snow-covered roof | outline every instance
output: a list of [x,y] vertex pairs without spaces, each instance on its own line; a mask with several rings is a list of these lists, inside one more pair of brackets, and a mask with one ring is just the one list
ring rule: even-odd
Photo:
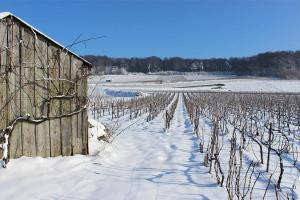
[[1,12],[0,15],[0,19],[2,19],[8,16],[12,15],[12,13],[8,12]]
[[9,12],[0,12],[0,20],[11,16],[18,20],[19,21],[23,24],[25,25],[36,32],[37,33],[41,35],[57,45],[66,50],[73,55],[80,59],[91,67],[92,66],[91,63],[86,60],[80,56],[66,48],[62,45],[50,37],[40,31],[26,22],[20,18],[16,16]]

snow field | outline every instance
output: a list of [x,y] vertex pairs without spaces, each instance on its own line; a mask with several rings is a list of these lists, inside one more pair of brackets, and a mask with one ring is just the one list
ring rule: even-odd
[[[207,169],[201,166],[202,160],[198,151],[198,140],[193,133],[181,96],[170,128],[166,133],[164,126],[164,116],[162,112],[150,122],[145,122],[145,116],[138,117],[137,122],[122,133],[97,156],[83,156],[48,158],[24,158],[12,160],[6,170],[0,169],[0,189],[1,199],[100,199],[173,199],[226,199],[226,192],[224,188],[218,187],[214,179],[207,173]],[[133,123],[125,116],[117,120],[124,126]],[[97,123],[92,122],[95,126]]]
[[[7,169],[0,169],[0,199],[103,199],[107,200],[130,199],[179,199],[217,199],[228,199],[226,188],[218,185],[213,171],[209,175],[208,168],[203,166],[205,153],[199,153],[199,144],[202,137],[198,138],[195,134],[182,98],[180,93],[177,107],[169,129],[165,129],[165,114],[163,110],[152,120],[147,122],[147,112],[130,121],[128,113],[112,120],[110,113],[93,120],[93,113],[89,111],[89,120],[92,126],[89,139],[89,150],[92,156],[76,155],[72,157],[42,158],[28,158],[24,157],[10,162]],[[89,85],[89,91],[91,95],[99,95],[105,97],[106,101],[117,100],[130,100],[143,92],[142,96],[146,96],[155,91],[197,91],[201,90],[224,91],[300,92],[300,81],[287,81],[272,79],[257,79],[247,78],[239,79],[235,77],[201,77],[197,75],[189,77],[171,77],[161,83],[161,77],[146,79],[144,74],[139,78],[127,76],[116,76],[111,83],[99,82],[98,77],[93,77]],[[300,192],[299,173],[292,168],[288,156],[283,164],[286,166],[282,182],[282,191],[290,191],[290,185],[295,183],[295,192],[298,198]],[[248,144],[242,158],[244,165],[241,178],[245,176],[247,165],[253,160],[258,160],[259,151],[253,142]],[[224,143],[220,157],[222,168],[227,174],[230,146],[230,135],[223,137]],[[266,187],[269,174],[262,174],[255,185],[253,199],[261,199]],[[204,150],[210,142],[211,130],[211,123],[203,117],[200,120],[200,129],[205,141]],[[118,136],[111,138],[112,144],[96,138],[107,135],[106,127],[114,129]],[[271,155],[271,172],[275,171],[272,181],[276,182],[278,178],[278,162],[275,155]],[[269,191],[266,195],[266,199],[274,199],[276,193]],[[256,168],[255,174],[265,169],[265,164]],[[220,83],[225,84],[218,89],[213,89]]]
[[[150,75],[140,74],[118,75],[92,76],[89,81],[90,88],[100,88],[103,90],[108,89],[118,91],[133,91],[137,92],[141,91],[145,92],[158,91],[173,91],[177,92],[194,91],[223,91],[246,92],[274,92],[278,93],[283,92],[300,93],[300,80],[282,80],[274,78],[252,77],[241,77],[228,74],[221,74],[207,73],[203,74],[199,73],[188,73],[181,75]],[[105,80],[111,80],[111,82],[105,82]]]

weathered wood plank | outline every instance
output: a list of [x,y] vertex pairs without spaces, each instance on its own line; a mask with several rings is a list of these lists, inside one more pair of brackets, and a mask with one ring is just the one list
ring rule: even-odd
[[16,84],[18,81],[16,75],[17,71],[16,67],[19,63],[18,56],[19,58],[19,50],[15,45],[17,44],[16,37],[16,33],[20,33],[19,32],[18,26],[15,25],[11,19],[8,23],[7,32],[7,41],[8,39],[7,45],[8,49],[7,60],[7,90],[8,97],[7,101],[8,103],[8,114],[7,112],[8,117],[8,121],[11,122],[18,115],[16,106],[17,104],[16,98],[17,92],[16,88],[17,88]]
[[[71,67],[70,71],[71,75],[71,79],[73,82],[71,85],[70,89],[70,93],[77,93],[77,83],[76,79],[77,75],[77,61],[78,59],[73,56],[70,57],[71,63]],[[73,112],[77,108],[76,104],[77,106],[76,98],[75,100],[74,98],[70,100],[71,104],[71,109]]]
[[72,154],[72,130],[71,126],[72,122],[72,118],[71,117],[61,118],[61,124],[62,142],[62,155],[67,156],[73,155]]
[[[60,92],[59,74],[60,56],[59,49],[51,45],[50,45],[48,50],[49,58],[49,80],[50,78],[49,85],[49,89],[48,87],[49,93],[49,98],[57,96],[61,93]],[[60,109],[60,100],[56,99],[52,99],[50,103],[50,117],[59,116],[61,112]]]
[[[76,82],[73,83],[71,88],[72,88],[71,92],[77,94],[75,99],[72,99],[71,102],[71,109],[72,111],[76,111],[79,107],[77,96],[78,94],[78,80],[80,72],[78,72],[78,67],[81,63],[79,61],[76,57],[72,56],[71,59],[71,79]],[[82,152],[82,142],[81,131],[78,130],[78,124],[79,114],[75,114],[77,115],[72,116],[72,140],[73,154],[81,154]]]
[[80,132],[78,129],[78,121],[79,115],[73,115],[72,118],[72,137],[73,151],[73,155],[78,154],[82,154],[82,138],[81,138],[77,136],[81,133]]
[[[54,97],[60,95],[59,75],[60,55],[59,51],[60,52],[58,48],[51,45],[48,47],[49,69],[49,79],[50,79],[48,88],[49,92],[49,98]],[[49,130],[50,132],[51,154],[52,158],[54,156],[58,156],[62,154],[61,143],[61,124],[60,119],[56,119],[54,120],[50,120]],[[49,116],[52,117],[56,117],[60,116],[61,112],[60,108],[61,110],[60,100],[54,99],[50,101],[50,111]]]
[[[83,141],[82,139],[83,147],[82,152],[83,154],[87,154],[88,152],[88,129],[87,131],[88,126],[87,121],[88,123],[88,118],[86,110],[83,110],[82,113],[82,135]],[[82,102],[83,104],[87,103],[84,101],[86,100],[85,98],[87,94],[87,89],[86,91],[87,83],[87,77],[86,79],[87,72],[87,68],[83,66],[82,67],[81,72],[82,70],[81,85],[81,92]]]
[[[6,109],[7,107],[5,101],[6,103],[6,62],[7,52],[5,49],[5,48],[7,45],[7,38],[6,36],[7,26],[4,20],[1,20],[0,23],[0,129],[2,129],[6,127],[7,126]],[[2,152],[0,149],[0,155],[2,158]]]
[[[88,154],[88,117],[87,112],[85,109],[83,112],[82,127],[83,125],[83,154]],[[82,71],[83,69],[82,86],[82,90],[81,95],[85,102],[83,103],[85,104],[87,103],[85,98],[87,97],[87,82],[88,68],[84,66],[83,65]]]
[[[21,73],[21,63],[22,59],[20,58],[21,54],[22,47],[20,42],[22,39],[22,30],[21,25],[17,22],[13,22],[11,29],[11,35],[9,35],[9,43],[8,45],[10,49],[11,58],[10,69],[8,73],[9,86],[8,86],[10,97],[11,97],[8,106],[9,118],[9,122],[21,115],[21,98],[20,100],[21,92],[21,87],[20,78],[19,74]],[[17,158],[22,156],[23,147],[22,144],[22,127],[20,123],[18,123],[11,134],[10,139],[10,145],[9,152],[10,158]]]
[[[35,76],[35,49],[34,51],[35,45],[35,37],[33,31],[27,28],[24,28],[23,35],[22,58],[22,63],[21,86],[22,87],[21,94],[21,98],[22,102],[21,109],[21,114],[26,115],[35,116],[35,98],[34,100],[35,88],[34,84]],[[36,156],[36,144],[35,125],[28,123],[22,123],[23,147],[23,156]]]
[[48,63],[47,56],[47,50],[48,46],[47,41],[43,38],[38,36],[36,44],[35,57],[35,79],[36,77],[35,84],[35,103],[36,101],[35,108],[35,116],[38,118],[42,116],[46,116],[47,114],[47,102],[45,101],[48,97],[49,96],[48,91],[48,86],[47,82],[48,74],[48,70],[47,61]]
[[[48,64],[47,53],[48,45],[46,40],[42,37],[38,37],[36,42],[35,65],[36,65],[35,70],[35,79],[36,77],[35,86],[35,117],[39,118],[43,116],[47,116],[47,108],[48,88],[47,80],[48,76]],[[45,122],[37,125],[36,126],[37,156],[47,157],[50,156],[50,152],[49,129],[49,122]]]
[[78,115],[77,122],[78,136],[80,137],[77,137],[81,139],[79,143],[80,143],[81,149],[80,155],[81,153],[82,155],[83,143],[83,139],[84,141],[83,134],[83,128],[82,124],[83,116],[82,118],[82,113],[81,111]]
[[[60,71],[61,85],[61,94],[65,96],[71,96],[70,89],[71,83],[69,82],[71,78],[71,59],[70,55],[65,52],[61,52],[61,67]],[[65,118],[61,118],[61,124],[62,144],[62,154],[65,156],[70,156],[72,153],[72,127],[71,129],[72,124],[71,117],[63,117]],[[61,113],[64,115],[71,113],[71,104],[69,99],[67,100],[61,100]]]
[[36,129],[37,145],[37,156],[45,157],[49,157],[50,155],[50,147],[49,126],[49,121],[47,121],[40,124],[36,125]]
[[61,146],[61,142],[60,125],[60,119],[53,119],[55,120],[50,120],[50,124],[49,131],[50,135],[51,151],[51,157],[55,157],[61,155],[62,155]]
[[[77,79],[76,89],[78,97],[77,106],[79,109],[82,105],[81,106],[82,94],[82,61],[78,60],[77,61],[75,64],[76,66],[76,81]],[[78,115],[77,122],[77,128],[78,132],[77,133],[77,137],[81,139],[80,145],[81,147],[81,152],[80,152],[82,155],[83,143],[83,135],[82,118],[82,113],[81,111]]]
[[88,154],[88,122],[87,124],[88,120],[88,116],[86,111],[85,109],[82,113],[82,127],[83,137],[83,141],[82,154]]

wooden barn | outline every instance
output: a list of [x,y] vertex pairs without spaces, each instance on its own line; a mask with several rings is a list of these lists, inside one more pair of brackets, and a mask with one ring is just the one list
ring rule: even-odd
[[6,163],[9,158],[17,158],[23,156],[31,156],[52,157],[61,155],[66,156],[77,154],[88,154],[88,128],[87,105],[88,101],[87,96],[87,77],[91,67],[91,64],[22,20],[10,13],[0,13],[0,124],[0,155]]

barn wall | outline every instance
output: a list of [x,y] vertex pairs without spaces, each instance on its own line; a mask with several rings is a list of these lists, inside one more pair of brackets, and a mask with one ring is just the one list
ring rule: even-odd
[[[8,18],[0,21],[0,43],[1,47],[0,58],[0,129],[7,127],[13,120],[20,116],[29,115],[36,118],[48,117],[52,118],[41,123],[18,122],[10,136],[10,141],[9,154],[10,158],[17,158],[23,156],[38,156],[45,157],[62,155],[67,156],[78,154],[88,154],[87,115],[86,110],[70,115],[74,111],[82,106],[82,102],[72,98],[46,100],[50,97],[61,96],[72,96],[74,93],[79,99],[87,97],[87,78],[81,78],[83,74],[87,74],[88,69],[80,59],[73,55],[64,51],[58,46],[35,32],[18,21]],[[75,79],[74,83],[65,80]]]

